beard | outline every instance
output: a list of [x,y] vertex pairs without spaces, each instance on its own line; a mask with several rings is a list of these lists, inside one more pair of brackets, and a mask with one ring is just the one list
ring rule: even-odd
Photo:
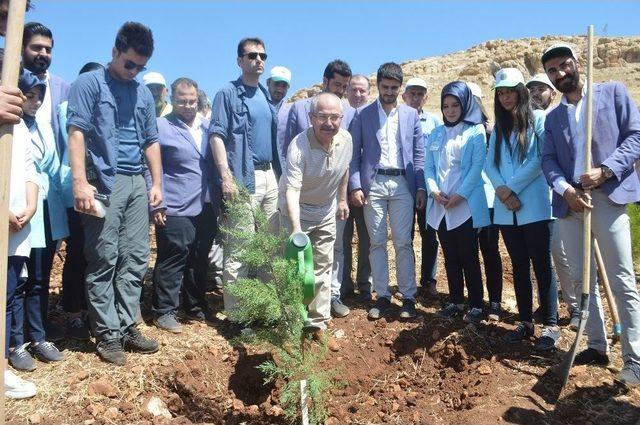
[[576,90],[578,86],[580,80],[580,76],[577,70],[574,70],[572,74],[568,74],[560,80],[556,80],[556,88],[562,93],[570,93]]
[[35,74],[41,74],[47,71],[50,65],[50,61],[46,58],[40,56],[36,56],[32,61],[25,61],[25,68]]

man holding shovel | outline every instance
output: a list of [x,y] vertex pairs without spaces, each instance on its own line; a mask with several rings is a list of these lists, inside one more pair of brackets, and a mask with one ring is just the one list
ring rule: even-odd
[[[637,291],[633,266],[629,217],[626,212],[626,204],[640,200],[640,182],[633,163],[640,158],[640,114],[623,83],[611,82],[593,85],[593,111],[592,150],[593,162],[585,173],[586,113],[586,86],[580,76],[581,68],[573,49],[565,44],[556,44],[547,49],[542,56],[543,67],[552,84],[563,94],[560,104],[546,116],[542,163],[543,171],[553,190],[553,213],[558,219],[558,229],[565,246],[568,262],[572,265],[572,280],[577,294],[581,292],[583,210],[591,208],[592,234],[599,244],[622,324],[622,352],[624,365],[617,379],[629,386],[640,385],[640,298]],[[607,365],[609,361],[603,310],[596,279],[596,267],[591,261],[589,314],[585,330],[588,337],[588,348],[577,355],[573,363]]]

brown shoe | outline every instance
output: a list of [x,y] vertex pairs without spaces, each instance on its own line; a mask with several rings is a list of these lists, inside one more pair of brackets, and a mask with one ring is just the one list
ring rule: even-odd
[[312,333],[313,340],[317,341],[321,343],[326,343],[326,344],[330,351],[336,352],[340,349],[339,345],[335,339],[327,334],[322,328],[317,330]]

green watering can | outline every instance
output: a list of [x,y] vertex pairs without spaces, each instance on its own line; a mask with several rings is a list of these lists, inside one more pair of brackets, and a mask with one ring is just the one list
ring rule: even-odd
[[291,235],[288,240],[285,249],[285,259],[294,260],[297,264],[298,268],[297,272],[302,277],[303,281],[302,288],[304,305],[309,305],[315,296],[315,280],[312,248],[310,239],[304,232],[299,232]]

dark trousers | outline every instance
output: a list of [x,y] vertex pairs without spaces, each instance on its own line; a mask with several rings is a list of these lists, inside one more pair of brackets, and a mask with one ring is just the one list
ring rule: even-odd
[[[420,282],[421,286],[426,286],[427,282],[431,281],[435,282],[436,280],[438,245],[436,230],[426,225],[426,208],[425,208],[416,212],[419,231],[422,241],[421,252],[422,256]],[[412,239],[414,235],[412,232]]]
[[197,217],[187,217],[167,216],[166,226],[156,226],[157,258],[153,276],[154,289],[153,294],[153,311],[157,316],[172,312],[177,312],[180,302],[180,289],[182,288],[184,310],[190,313],[207,310],[208,306],[205,298],[208,266],[208,255],[217,232],[216,215],[213,207],[208,202]]
[[345,296],[353,293],[354,285],[351,275],[353,260],[352,243],[354,232],[354,226],[358,236],[358,258],[356,274],[356,282],[360,291],[371,292],[371,269],[369,257],[370,241],[364,218],[363,208],[350,205],[350,213],[345,224],[343,235],[344,264],[341,288],[341,296]]
[[28,276],[27,280],[20,280],[16,288],[15,297],[13,305],[13,322],[11,330],[11,347],[18,347],[24,343],[24,328],[25,316],[28,327],[28,339],[32,342],[45,342],[45,324],[47,320],[50,276],[57,242],[51,239],[51,228],[46,200],[43,204],[43,212],[46,242],[46,248],[32,248],[27,264]]
[[[494,224],[481,228],[478,236],[480,249],[483,259],[486,285],[490,302],[501,303],[503,283],[502,264],[499,248],[499,227]],[[490,217],[493,224],[494,209],[490,208]]]
[[552,272],[550,246],[550,219],[522,225],[499,225],[503,238],[512,263],[515,290],[520,320],[528,322],[532,321],[533,292],[529,266],[533,265],[534,271],[539,288],[544,325],[553,326],[557,324],[557,291],[555,281],[552,277]]
[[83,249],[84,245],[84,230],[82,224],[82,216],[72,208],[68,208],[67,214],[70,233],[66,241],[66,253],[62,276],[62,302],[64,311],[68,313],[78,313],[87,309],[86,297],[85,278],[86,261],[84,255]]
[[443,217],[437,233],[443,251],[451,304],[464,304],[464,287],[466,282],[470,308],[483,308],[483,289],[481,271],[479,260],[477,230],[473,226],[471,218],[455,229],[447,230],[446,221]]
[[8,262],[6,295],[5,343],[5,358],[8,358],[9,354],[10,341],[13,318],[13,305],[15,301],[15,295],[16,289],[20,280],[20,275],[25,263],[28,261],[28,257],[22,256],[8,256]]

